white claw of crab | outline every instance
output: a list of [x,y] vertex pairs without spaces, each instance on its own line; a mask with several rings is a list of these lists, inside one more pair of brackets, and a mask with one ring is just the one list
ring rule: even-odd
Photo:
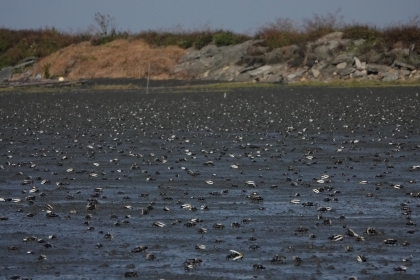
[[242,259],[244,255],[241,253],[235,250],[230,250],[230,252],[237,255],[237,256],[232,259],[232,260],[236,261],[234,260]]

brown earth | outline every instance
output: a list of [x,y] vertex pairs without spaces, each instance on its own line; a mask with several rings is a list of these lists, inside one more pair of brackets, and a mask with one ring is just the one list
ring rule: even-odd
[[142,40],[117,40],[100,46],[92,46],[90,42],[85,42],[77,44],[64,48],[49,56],[44,58],[37,63],[33,70],[33,79],[38,73],[43,76],[46,65],[50,65],[49,70],[51,77],[58,77],[62,76],[68,79],[114,78],[142,78],[147,77],[148,66],[151,65],[150,78],[157,80],[168,79],[177,61],[186,51],[176,46],[171,46],[159,48],[153,48]]

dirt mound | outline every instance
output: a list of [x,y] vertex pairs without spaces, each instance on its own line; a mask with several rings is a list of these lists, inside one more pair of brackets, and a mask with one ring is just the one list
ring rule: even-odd
[[141,40],[116,40],[107,44],[99,46],[93,46],[88,42],[84,42],[66,47],[39,61],[34,67],[33,76],[40,73],[44,78],[47,67],[51,77],[58,77],[62,76],[69,79],[113,78],[142,78],[147,76],[148,66],[151,65],[150,76],[151,79],[168,79],[169,75],[173,70],[174,66],[178,60],[186,51],[176,46],[170,46],[162,48],[154,48]]

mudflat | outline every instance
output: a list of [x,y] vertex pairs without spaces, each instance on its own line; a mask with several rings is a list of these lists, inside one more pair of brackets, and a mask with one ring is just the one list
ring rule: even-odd
[[362,89],[278,87],[274,88],[248,88],[214,92],[161,89],[147,94],[137,91],[89,91],[34,93],[0,92],[0,251],[0,276],[5,279],[120,279],[126,277],[153,279],[350,279],[416,279],[420,273],[419,215],[420,209],[420,87]]

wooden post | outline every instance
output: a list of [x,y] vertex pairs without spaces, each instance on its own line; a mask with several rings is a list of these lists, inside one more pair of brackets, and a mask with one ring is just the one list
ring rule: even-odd
[[147,95],[149,91],[148,88],[149,90],[149,85],[150,71],[150,62],[149,65],[148,70],[147,85]]

